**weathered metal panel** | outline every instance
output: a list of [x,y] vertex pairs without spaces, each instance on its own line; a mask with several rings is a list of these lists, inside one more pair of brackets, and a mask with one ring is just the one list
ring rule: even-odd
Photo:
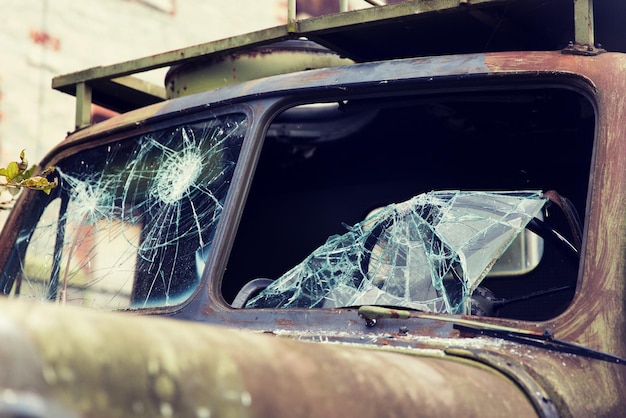
[[314,43],[300,40],[301,41],[286,41],[261,47],[252,48],[225,56],[213,57],[187,64],[173,67],[168,71],[165,81],[167,88],[167,97],[171,99],[205,91],[211,91],[220,87],[280,74],[292,73],[319,68],[327,68],[342,65],[351,65],[353,61],[339,56],[333,52]]
[[[117,313],[101,313],[75,308],[4,301],[0,316],[1,354],[13,361],[3,362],[0,386],[4,392],[29,393],[44,410],[31,416],[55,416],[124,417],[128,416],[199,417],[317,417],[340,416],[378,417],[383,416],[536,416],[537,412],[522,391],[506,376],[477,362],[444,357],[443,353],[436,353],[365,349],[354,346],[323,343],[310,343],[187,322],[181,322],[159,318],[133,317]],[[28,397],[17,397],[24,407],[29,406]],[[16,361],[20,352],[24,361]]]

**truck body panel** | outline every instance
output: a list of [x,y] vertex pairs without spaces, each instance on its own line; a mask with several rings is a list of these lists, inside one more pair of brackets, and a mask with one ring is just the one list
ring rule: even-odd
[[[1,235],[0,285],[10,300],[2,302],[3,362],[11,365],[2,376],[0,409],[64,416],[231,416],[425,415],[616,416],[625,409],[626,345],[625,327],[626,173],[625,122],[626,58],[618,41],[611,51],[578,42],[555,48],[565,34],[588,40],[595,35],[562,15],[565,1],[541,6],[541,19],[558,16],[553,28],[521,42],[510,21],[535,25],[524,18],[540,1],[415,1],[306,20],[250,35],[61,77],[52,84],[77,96],[77,129],[43,159],[39,168],[54,166],[59,187],[50,194],[24,190]],[[198,93],[182,73],[208,59],[222,63],[241,55],[271,54],[272,44],[304,35],[351,58],[341,65],[227,82],[225,86]],[[445,21],[474,25],[478,17],[492,27],[457,44],[440,35],[429,47],[365,48],[361,42],[379,33],[381,43],[397,39],[397,30],[412,32],[436,27]],[[164,64],[176,65],[169,78],[177,98],[147,97],[143,86],[120,98],[110,80]],[[90,99],[126,113],[90,126],[82,108]],[[597,2],[600,24],[610,21],[605,3]],[[590,15],[580,0],[575,6],[576,18]]]

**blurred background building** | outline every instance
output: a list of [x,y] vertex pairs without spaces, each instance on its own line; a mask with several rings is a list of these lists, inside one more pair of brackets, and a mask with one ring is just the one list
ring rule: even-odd
[[[287,22],[287,0],[59,0],[2,0],[0,7],[0,166],[17,159],[21,150],[25,149],[31,163],[40,160],[53,146],[64,138],[74,125],[74,101],[72,97],[51,89],[51,80],[55,76],[98,66],[111,64],[283,24]],[[315,16],[339,11],[339,0],[298,0],[299,17]],[[166,71],[145,73],[145,79],[161,84]],[[351,7],[368,7],[364,0],[352,0]]]
[[[74,102],[72,97],[51,89],[51,80],[54,76],[97,66],[115,63],[281,24],[286,20],[286,6],[282,0],[79,0],[2,0],[0,7],[0,165],[18,158],[21,149],[25,149],[30,162],[38,161],[74,127]],[[150,81],[161,83],[162,74],[145,74]]]

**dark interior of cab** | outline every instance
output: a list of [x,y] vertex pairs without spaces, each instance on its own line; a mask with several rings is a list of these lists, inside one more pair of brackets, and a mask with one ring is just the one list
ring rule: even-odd
[[[257,278],[277,279],[332,236],[344,233],[347,225],[353,225],[363,220],[371,210],[433,190],[476,190],[481,191],[554,190],[568,199],[580,219],[584,219],[594,135],[594,109],[588,98],[580,90],[549,84],[522,88],[523,82],[510,87],[490,87],[431,93],[417,92],[382,98],[358,97],[294,106],[276,117],[269,128],[222,285],[223,297],[230,303],[245,284]],[[544,237],[541,259],[530,271],[517,274],[487,276],[480,286],[481,295],[498,302],[490,315],[527,320],[543,320],[559,314],[568,306],[574,294],[578,273],[578,258],[557,242]],[[571,223],[557,205],[548,205],[543,214],[545,224],[573,242]]]

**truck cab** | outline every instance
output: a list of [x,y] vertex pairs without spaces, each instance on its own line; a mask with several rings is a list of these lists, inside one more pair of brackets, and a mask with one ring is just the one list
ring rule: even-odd
[[[626,43],[615,33],[623,7],[601,1],[427,1],[415,0],[297,21],[291,4],[288,25],[106,67],[99,67],[55,78],[52,87],[77,96],[76,129],[41,161],[39,168],[55,167],[49,178],[59,184],[50,194],[24,190],[2,232],[0,259],[5,364],[11,363],[1,382],[0,411],[67,416],[406,416],[418,413],[428,416],[615,416],[623,411],[626,373],[624,255],[626,232],[626,139],[624,107]],[[149,85],[132,75],[169,66],[164,87]],[[117,111],[120,115],[92,125],[90,118],[92,103]]]

